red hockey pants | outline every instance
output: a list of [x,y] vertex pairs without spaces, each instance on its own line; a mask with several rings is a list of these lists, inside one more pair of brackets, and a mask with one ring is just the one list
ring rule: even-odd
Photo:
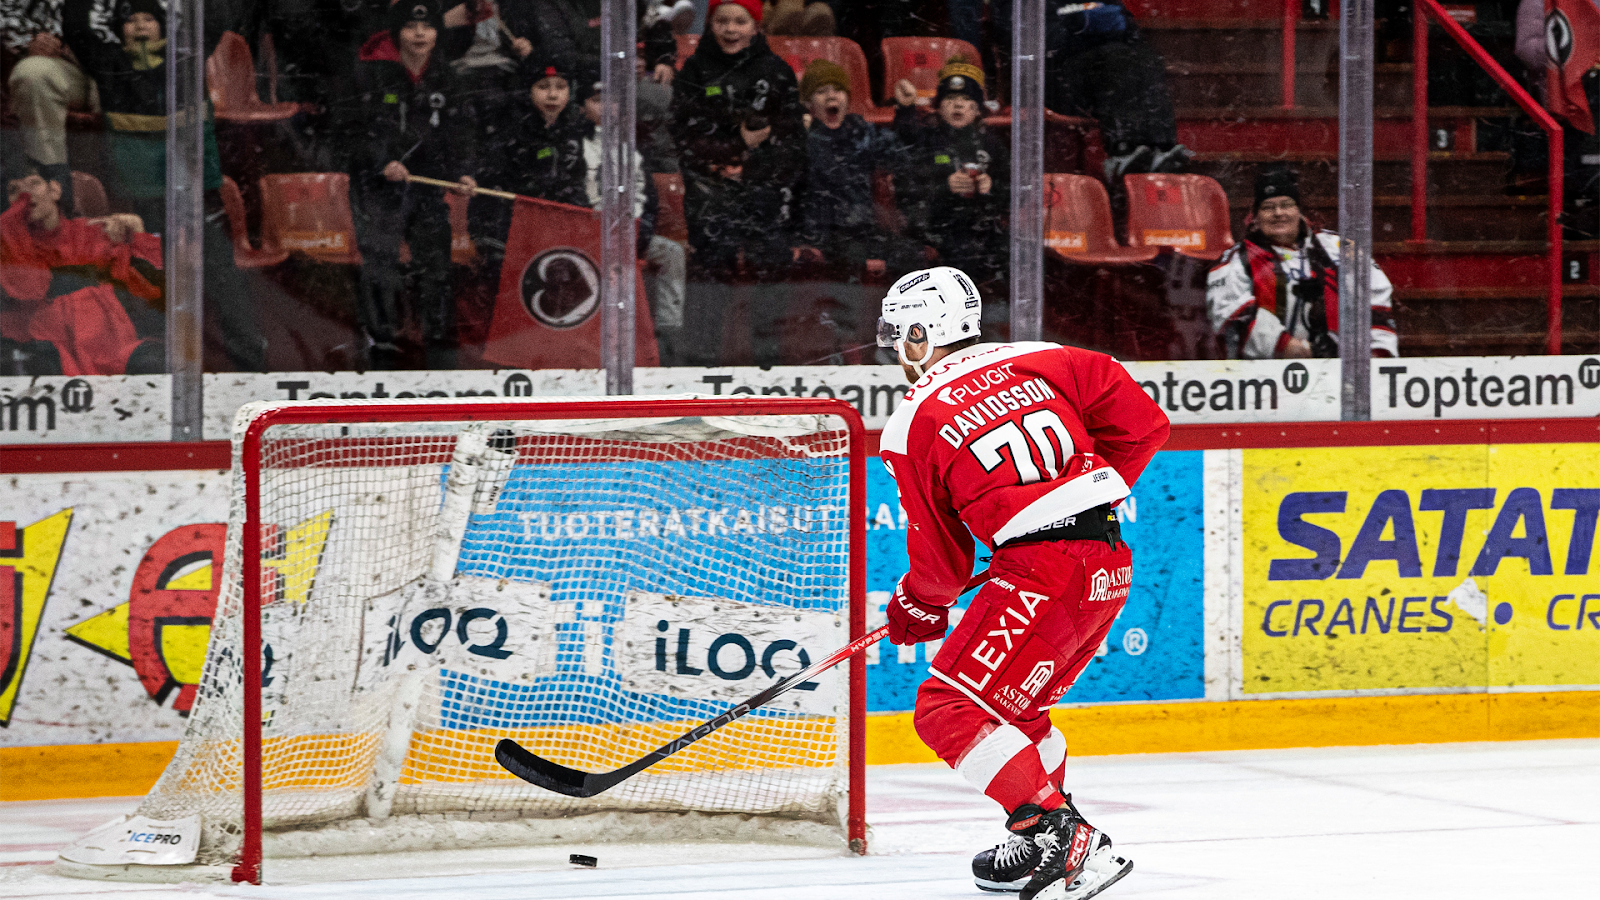
[[1131,551],[1121,543],[1113,549],[1102,541],[1076,540],[1003,547],[994,553],[989,578],[930,666],[931,676],[920,686],[913,721],[922,740],[973,785],[1010,811],[1033,802],[1051,810],[1060,805],[1066,741],[1049,721],[1048,710],[1066,693],[1097,651],[1126,600],[1131,579]]

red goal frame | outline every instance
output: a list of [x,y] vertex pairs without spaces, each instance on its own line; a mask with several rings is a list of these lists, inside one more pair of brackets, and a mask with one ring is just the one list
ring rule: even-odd
[[[250,422],[240,444],[240,464],[244,482],[245,517],[241,536],[243,604],[242,646],[255,648],[251,664],[243,664],[243,730],[242,753],[243,833],[239,860],[230,873],[233,881],[260,884],[262,860],[261,593],[262,522],[260,514],[261,440],[268,427],[289,424],[316,424],[644,417],[668,412],[684,416],[793,415],[834,415],[844,420],[848,438],[849,559],[848,568],[849,637],[853,641],[866,633],[865,578],[866,434],[859,410],[844,400],[761,396],[744,399],[688,399],[546,400],[458,403],[365,403],[346,406],[315,404],[270,407]],[[864,732],[866,698],[864,654],[856,654],[849,662],[847,839],[852,852],[866,853]]]

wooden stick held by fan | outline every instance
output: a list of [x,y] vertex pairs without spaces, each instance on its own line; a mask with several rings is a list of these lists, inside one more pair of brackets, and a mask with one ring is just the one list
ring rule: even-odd
[[[443,188],[451,190],[459,190],[462,186],[460,182],[447,181],[414,175],[407,175],[406,181],[410,182]],[[530,199],[511,192],[479,187],[473,189],[473,193],[509,200]]]

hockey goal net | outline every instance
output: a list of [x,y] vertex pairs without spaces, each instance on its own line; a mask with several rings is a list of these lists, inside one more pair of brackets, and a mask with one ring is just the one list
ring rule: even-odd
[[228,868],[235,880],[259,880],[262,856],[326,855],[566,840],[689,839],[832,841],[865,849],[861,765],[864,667],[859,657],[597,797],[575,800],[519,781],[497,766],[492,749],[503,736],[563,765],[594,772],[617,769],[863,633],[863,430],[854,409],[839,401],[762,398],[745,401],[679,399],[260,403],[241,410],[234,431],[233,491],[223,585],[198,695],[178,753],[139,810],[153,819],[201,816],[198,865]]

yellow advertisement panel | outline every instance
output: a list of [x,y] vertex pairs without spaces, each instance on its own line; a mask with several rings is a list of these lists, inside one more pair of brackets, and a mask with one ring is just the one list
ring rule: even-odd
[[1246,693],[1425,688],[1600,686],[1600,560],[1593,551],[1600,508],[1600,445],[1540,444],[1243,450],[1243,556],[1242,689]]

